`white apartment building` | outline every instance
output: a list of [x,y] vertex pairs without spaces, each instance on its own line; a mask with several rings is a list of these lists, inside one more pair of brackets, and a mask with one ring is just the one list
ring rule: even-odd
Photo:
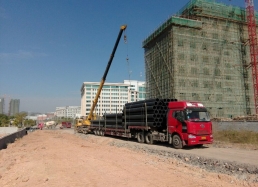
[[55,115],[58,117],[72,118],[76,118],[78,115],[79,114],[81,113],[81,107],[79,106],[68,106],[64,107],[56,107],[56,110]]
[[144,81],[130,80],[124,80],[124,84],[130,85],[129,87],[128,102],[131,102],[143,100],[146,98],[145,83]]
[[[103,87],[96,107],[95,108],[95,112],[96,114],[101,116],[105,113],[117,113],[115,112],[121,113],[123,109],[125,103],[142,100],[146,99],[145,98],[145,82],[141,81],[131,80],[124,80],[124,83],[105,83]],[[89,114],[92,104],[93,101],[96,95],[100,83],[98,82],[84,82],[81,88],[81,116],[86,116]]]

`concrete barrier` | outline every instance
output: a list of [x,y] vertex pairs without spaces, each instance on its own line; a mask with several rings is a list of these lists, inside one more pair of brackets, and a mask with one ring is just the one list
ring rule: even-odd
[[0,141],[0,150],[2,149],[6,149],[8,144],[11,143],[13,143],[16,139],[21,138],[25,135],[27,135],[27,131],[28,130],[25,129],[21,130],[17,132],[13,133],[1,138]]
[[235,121],[226,121],[224,122],[212,122],[213,126],[213,130],[215,131],[232,130],[240,131],[244,130],[249,131],[258,132],[258,122],[248,121],[241,121],[243,122]]

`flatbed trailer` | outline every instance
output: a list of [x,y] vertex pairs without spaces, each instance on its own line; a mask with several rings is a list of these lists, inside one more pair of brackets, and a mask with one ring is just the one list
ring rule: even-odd
[[185,146],[201,146],[204,144],[209,144],[213,143],[212,126],[207,110],[201,103],[197,102],[171,100],[167,100],[166,101],[157,99],[155,100],[145,101],[126,104],[122,113],[114,114],[105,114],[104,119],[94,120],[91,121],[92,124],[86,129],[78,129],[78,132],[87,133],[93,133],[102,136],[107,135],[131,138],[136,138],[139,143],[153,144],[154,141],[168,142],[178,149],[182,148]]
[[[138,139],[136,140],[140,143],[143,143],[152,144],[154,140],[155,141],[168,142],[169,140],[168,133],[162,133],[157,131],[151,127],[147,126],[128,126],[128,128],[116,128],[100,127],[96,125],[92,125],[90,128],[90,131],[96,135],[103,136],[108,135],[120,137],[133,138]],[[150,138],[149,136],[151,135],[152,137]]]

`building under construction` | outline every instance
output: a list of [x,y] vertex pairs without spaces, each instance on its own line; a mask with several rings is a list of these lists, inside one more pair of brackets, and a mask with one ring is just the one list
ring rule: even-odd
[[[248,26],[246,16],[246,9],[234,6],[230,6],[210,0],[192,0],[182,8],[176,16],[172,16],[143,41],[146,75],[146,86],[147,98],[176,98],[179,100],[195,100],[203,102],[210,112],[212,117],[232,117],[251,114],[255,113],[253,81],[252,76],[252,69],[250,66],[250,49],[248,31]],[[255,15],[257,24],[258,16],[257,12]]]

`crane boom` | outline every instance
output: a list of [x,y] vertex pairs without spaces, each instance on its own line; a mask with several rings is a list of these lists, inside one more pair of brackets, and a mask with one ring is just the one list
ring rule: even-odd
[[122,25],[120,28],[120,30],[115,44],[109,60],[103,76],[100,82],[100,84],[95,97],[93,101],[91,109],[89,114],[87,118],[87,124],[90,125],[90,120],[91,120],[93,116],[93,112],[97,104],[98,100],[99,97],[107,76],[109,70],[113,59],[118,45],[122,35],[123,31],[126,29],[127,25]]
[[250,57],[251,61],[250,65],[252,66],[252,71],[253,85],[254,93],[255,111],[257,115],[258,113],[258,71],[257,67],[258,63],[258,46],[257,42],[256,25],[255,15],[254,6],[253,0],[245,0],[246,6],[246,14],[248,29],[249,40],[250,46]]

